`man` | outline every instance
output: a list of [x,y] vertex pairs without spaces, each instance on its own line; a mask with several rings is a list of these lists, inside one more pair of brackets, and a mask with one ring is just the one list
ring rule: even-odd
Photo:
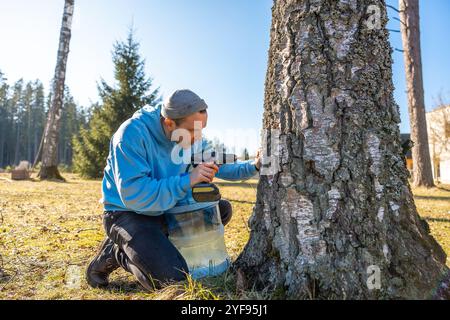
[[[102,187],[104,210],[103,223],[107,236],[103,242],[97,255],[89,265],[86,271],[87,282],[93,287],[107,287],[109,274],[120,266],[132,273],[144,288],[152,290],[162,282],[183,280],[188,272],[186,262],[174,245],[168,240],[164,212],[181,203],[193,203],[191,187],[202,182],[211,182],[216,175],[222,179],[239,180],[250,178],[259,171],[260,163],[259,155],[254,162],[249,161],[233,164],[225,164],[219,167],[213,163],[201,163],[189,173],[185,173],[187,164],[174,160],[174,148],[188,150],[197,141],[201,140],[201,129],[207,125],[207,105],[204,100],[190,90],[176,90],[161,107],[144,107],[123,123],[111,139],[109,155],[105,169]],[[232,214],[231,203],[222,199],[219,204],[223,225],[228,223]]]

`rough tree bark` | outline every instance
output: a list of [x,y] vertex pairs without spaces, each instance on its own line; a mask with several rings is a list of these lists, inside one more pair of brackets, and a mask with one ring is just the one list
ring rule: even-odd
[[[44,132],[42,145],[42,163],[40,171],[38,175],[39,179],[54,179],[65,180],[60,174],[57,167],[58,163],[58,145],[60,124],[64,94],[65,75],[71,35],[71,27],[74,8],[74,0],[65,0],[65,3],[57,57],[57,61],[53,83],[53,96]],[[41,153],[39,149],[38,155]]]
[[270,141],[279,129],[279,150],[263,142],[264,161],[278,159],[279,163],[277,173],[261,176],[258,186],[256,206],[249,222],[251,232],[249,241],[234,265],[240,290],[252,286],[271,289],[275,297],[298,298],[374,299],[403,298],[430,298],[446,291],[442,281],[448,274],[445,252],[431,236],[427,223],[418,216],[408,181],[408,174],[401,155],[398,108],[393,98],[391,50],[385,25],[387,21],[385,3],[381,0],[277,0],[272,9],[273,16],[265,94],[263,126]]
[[434,185],[429,148],[425,109],[422,69],[420,33],[419,0],[399,0],[399,6],[402,38],[403,42],[404,60],[406,74],[407,92],[411,132],[411,140],[415,143],[412,149],[413,167],[413,185],[419,186],[432,187]]

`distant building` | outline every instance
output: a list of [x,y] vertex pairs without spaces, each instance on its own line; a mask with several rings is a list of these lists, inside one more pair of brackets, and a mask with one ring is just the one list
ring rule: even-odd
[[428,135],[430,154],[434,179],[442,183],[450,184],[450,105],[446,106],[440,107],[430,112],[426,113]]

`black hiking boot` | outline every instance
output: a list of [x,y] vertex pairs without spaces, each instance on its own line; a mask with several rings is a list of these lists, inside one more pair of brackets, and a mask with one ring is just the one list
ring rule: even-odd
[[94,288],[105,287],[109,284],[108,278],[109,274],[119,267],[118,263],[115,256],[115,244],[107,237],[102,243],[99,250],[97,255],[90,263],[86,270],[86,279],[89,285]]

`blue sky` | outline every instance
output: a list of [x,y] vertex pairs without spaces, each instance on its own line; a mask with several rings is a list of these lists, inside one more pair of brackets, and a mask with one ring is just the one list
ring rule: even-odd
[[[272,0],[127,0],[75,0],[76,4],[70,55],[68,63],[67,83],[77,101],[85,107],[98,100],[96,82],[102,77],[111,83],[113,75],[111,52],[114,41],[124,39],[132,22],[136,30],[137,39],[141,42],[141,53],[146,60],[146,70],[164,95],[180,88],[190,88],[204,98],[210,106],[208,130],[245,129],[259,132],[262,118],[265,74],[267,65]],[[0,0],[0,68],[12,83],[22,77],[26,80],[41,79],[48,89],[54,71],[63,4],[63,0]],[[450,73],[450,44],[447,33],[450,28],[450,1],[445,0],[421,1],[422,48],[426,104],[427,111],[435,107],[439,93],[450,98],[450,84],[447,78]],[[394,52],[394,69],[395,99],[400,106],[402,119],[401,132],[409,132],[402,53]],[[401,48],[401,36],[397,33],[391,33],[392,47]],[[391,20],[389,25],[390,29],[399,29],[399,22]],[[397,0],[388,0],[387,3],[397,7]],[[254,142],[249,142],[251,150],[256,147]],[[393,10],[389,10],[391,16],[397,15]]]

